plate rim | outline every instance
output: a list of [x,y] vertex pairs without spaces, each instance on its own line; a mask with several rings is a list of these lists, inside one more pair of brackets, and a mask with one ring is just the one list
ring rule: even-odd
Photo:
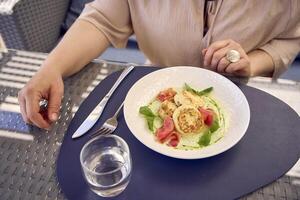
[[[204,69],[199,67],[189,66],[170,66],[172,67],[168,67],[160,68],[149,73],[145,75],[140,78],[131,86],[126,95],[124,102],[124,107],[123,109],[125,122],[131,133],[137,140],[150,149],[160,154],[170,157],[180,159],[188,160],[201,159],[210,157],[215,156],[224,152],[230,149],[236,145],[243,137],[246,133],[250,123],[251,114],[250,111],[250,107],[248,101],[246,97],[240,88],[230,80],[224,76],[220,74],[210,70]],[[210,153],[206,155],[200,154],[200,156],[183,156],[179,154],[172,154],[172,155],[166,152],[153,148],[146,142],[145,142],[135,134],[133,128],[128,125],[128,117],[126,113],[127,107],[128,98],[133,87],[138,84],[145,78],[149,76],[153,76],[154,73],[159,73],[162,71],[175,70],[173,69],[179,70],[177,69],[182,70],[189,68],[188,69],[198,70],[206,73],[210,73],[217,77],[222,79],[230,84],[235,88],[235,90],[239,91],[241,95],[244,100],[245,104],[246,119],[247,121],[241,132],[244,132],[241,134],[237,136],[235,140],[224,148],[219,151],[216,151],[212,153]]]

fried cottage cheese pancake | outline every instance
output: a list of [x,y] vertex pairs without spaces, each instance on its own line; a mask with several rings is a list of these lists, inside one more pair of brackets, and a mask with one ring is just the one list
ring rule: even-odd
[[183,105],[179,107],[174,111],[173,116],[174,123],[177,130],[179,132],[184,135],[189,134],[199,133],[201,130],[203,124],[203,120],[201,116],[201,114],[198,110],[198,109],[191,105]]
[[176,104],[170,101],[166,100],[163,102],[162,103],[158,111],[159,116],[163,119],[165,119],[166,115],[167,116],[173,117],[172,116],[174,112],[176,108],[177,110],[177,108]]
[[192,105],[197,107],[201,107],[205,104],[204,103],[202,99],[202,98],[188,91],[184,90],[184,91],[177,93],[174,97],[175,104],[178,106],[185,105]]

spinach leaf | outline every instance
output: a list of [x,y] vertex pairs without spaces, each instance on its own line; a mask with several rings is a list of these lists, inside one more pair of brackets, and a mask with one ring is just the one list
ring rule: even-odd
[[201,146],[208,146],[210,143],[212,134],[220,128],[220,127],[219,123],[217,119],[214,119],[213,123],[212,124],[209,129],[205,132],[203,134],[199,139],[198,144]]
[[189,86],[186,82],[185,84],[185,88],[186,90],[194,93],[199,96],[205,95],[209,93],[213,90],[213,87],[210,87],[205,89],[201,91],[198,91]]
[[210,129],[209,129],[211,132],[212,133],[218,130],[220,127],[219,123],[217,119],[215,119],[210,127]]
[[140,106],[139,113],[140,113],[146,116],[152,117],[156,117],[155,116],[154,114],[148,106],[142,106],[141,108]]
[[145,118],[147,122],[149,130],[150,129],[153,133],[154,127],[153,127],[154,125],[154,121],[156,117],[149,107],[147,106],[142,106],[141,108],[140,106],[139,113],[143,115],[144,115]]
[[198,144],[201,146],[207,146],[209,145],[211,140],[211,136],[212,134],[210,130],[207,130],[199,139]]
[[147,121],[148,127],[152,132],[154,130],[153,127],[155,117],[153,117],[145,116],[145,117]]

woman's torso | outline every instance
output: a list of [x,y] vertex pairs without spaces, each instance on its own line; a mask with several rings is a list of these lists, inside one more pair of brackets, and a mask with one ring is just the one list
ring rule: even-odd
[[199,0],[190,1],[182,0],[166,0],[162,1],[156,0],[129,0],[129,7],[133,29],[137,39],[139,47],[145,54],[153,64],[168,66],[181,65],[202,66],[202,60],[201,50],[207,47],[213,42],[225,39],[232,39],[241,44],[247,53],[248,52],[262,46],[280,34],[286,27],[290,18],[290,5],[289,1],[273,0],[262,1],[258,0],[217,0],[209,2],[208,11],[208,18],[207,22],[209,27],[208,31],[204,36],[204,26],[205,0]]

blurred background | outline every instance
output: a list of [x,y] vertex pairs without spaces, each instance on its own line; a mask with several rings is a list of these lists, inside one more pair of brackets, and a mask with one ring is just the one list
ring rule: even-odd
[[[80,14],[84,7],[85,3],[91,2],[93,0],[13,0],[0,0],[0,32],[6,44],[7,48],[48,53],[58,43],[60,39]],[[110,60],[129,62],[143,64],[146,60],[144,55],[139,50],[134,36],[129,39],[129,41],[126,49],[116,49],[111,47],[99,58]],[[300,55],[285,74],[280,77],[281,78],[300,81]]]

